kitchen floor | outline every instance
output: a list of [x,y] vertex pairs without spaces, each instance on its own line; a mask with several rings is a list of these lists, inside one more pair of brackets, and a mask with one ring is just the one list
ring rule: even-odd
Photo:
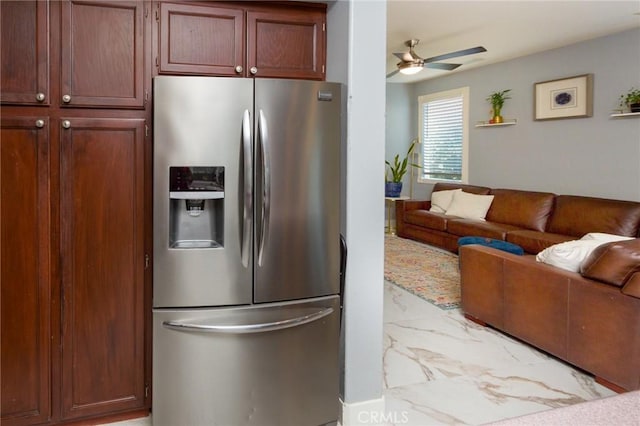
[[[386,403],[386,411],[378,415],[385,425],[429,426],[434,425],[479,425],[613,395],[612,391],[594,382],[593,378],[533,348],[492,329],[480,326],[465,319],[459,309],[444,311],[390,283],[385,283],[384,330],[384,378],[383,391]],[[151,426],[149,417],[110,424],[120,426]]]

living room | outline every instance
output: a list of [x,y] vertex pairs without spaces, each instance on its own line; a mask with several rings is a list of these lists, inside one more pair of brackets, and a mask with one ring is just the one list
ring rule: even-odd
[[[620,109],[619,100],[632,86],[638,87],[640,31],[635,28],[500,62],[450,74],[440,71],[437,77],[409,84],[387,83],[386,159],[391,161],[396,154],[404,155],[413,139],[419,136],[418,98],[423,95],[469,86],[469,125],[468,183],[492,187],[570,194],[633,201],[640,201],[640,156],[639,152],[640,124],[635,117],[615,118],[610,116]],[[594,74],[593,113],[590,117],[556,120],[535,120],[535,84],[585,74]],[[511,89],[501,115],[516,124],[491,128],[474,124],[489,121],[491,105],[486,99],[492,92]],[[418,179],[411,183],[406,176],[403,195],[414,199],[429,200],[434,183]],[[424,57],[441,52],[421,52],[418,45],[416,52]]]

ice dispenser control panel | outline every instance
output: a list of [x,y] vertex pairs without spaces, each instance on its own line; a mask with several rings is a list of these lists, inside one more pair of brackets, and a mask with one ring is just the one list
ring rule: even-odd
[[170,207],[169,246],[176,249],[213,248],[222,247],[224,243],[224,167],[212,166],[205,167],[183,166],[170,167],[170,180],[169,189]]

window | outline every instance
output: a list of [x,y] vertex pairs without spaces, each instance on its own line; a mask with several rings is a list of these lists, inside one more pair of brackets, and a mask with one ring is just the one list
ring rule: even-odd
[[422,156],[421,183],[435,180],[467,183],[468,153],[468,109],[469,87],[462,88],[421,96],[419,98],[419,115],[422,149]]

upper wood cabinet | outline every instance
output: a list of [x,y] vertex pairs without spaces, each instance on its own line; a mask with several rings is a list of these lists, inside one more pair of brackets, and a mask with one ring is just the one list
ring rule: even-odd
[[0,204],[1,230],[1,296],[1,349],[0,366],[1,424],[6,425],[40,424],[48,421],[51,415],[50,393],[51,389],[51,283],[49,271],[50,246],[49,189],[49,118],[3,117],[1,121],[0,144],[0,177],[2,200]]
[[261,11],[247,11],[247,18],[248,50],[247,63],[249,74],[259,77],[283,77],[320,80],[324,79],[325,55],[325,12],[321,11],[275,9],[267,12]]
[[158,23],[158,55],[156,62],[159,74],[183,74],[252,77],[294,78],[323,80],[325,75],[326,41],[326,9],[322,7],[294,4],[290,5],[246,2],[226,3],[182,3],[160,2],[156,11]]
[[69,0],[61,4],[61,62],[60,71],[61,97],[60,101],[62,105],[87,107],[143,108],[144,104],[144,3],[140,1]]
[[160,3],[159,8],[160,41],[159,68],[161,73],[178,74],[223,75],[242,75],[245,55],[244,12],[241,8],[236,9],[188,4]]
[[35,1],[0,1],[1,24],[0,29],[0,72],[1,80],[0,101],[7,104],[48,105],[50,96],[49,79],[50,58],[49,51],[49,2]]

